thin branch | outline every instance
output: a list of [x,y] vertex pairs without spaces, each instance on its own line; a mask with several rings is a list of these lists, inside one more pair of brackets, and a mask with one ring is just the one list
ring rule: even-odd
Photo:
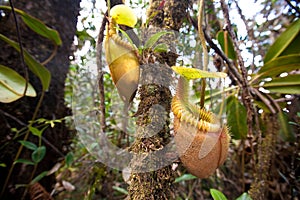
[[225,0],[221,0],[221,7],[223,12],[225,24],[229,34],[233,42],[234,48],[237,54],[238,59],[238,63],[240,67],[241,71],[242,79],[241,85],[242,83],[242,100],[247,110],[247,118],[248,132],[250,137],[252,137],[253,133],[252,124],[253,126],[253,120],[254,110],[253,105],[251,101],[252,99],[249,88],[250,88],[247,78],[247,71],[245,67],[243,59],[241,55],[241,51],[239,48],[238,40],[233,29],[231,25],[231,22],[229,16],[229,12],[227,4],[226,5]]
[[299,15],[300,13],[300,9],[292,4],[290,1],[291,0],[285,0],[291,8],[295,10]]
[[105,106],[105,96],[104,79],[103,77],[104,73],[102,69],[103,64],[102,59],[102,45],[104,38],[104,34],[106,23],[108,22],[107,17],[107,13],[109,12],[106,12],[103,18],[102,22],[98,36],[96,51],[96,59],[98,75],[98,85],[100,102],[99,109],[101,114],[100,115],[100,122],[102,130],[103,132],[106,128],[106,120],[105,115],[106,111]]
[[54,43],[54,48],[50,56],[40,64],[45,65],[53,59],[57,53],[58,46],[55,44]]
[[[241,76],[237,70],[234,65],[224,53],[213,41],[207,33],[206,34],[205,28],[203,28],[203,32],[205,37],[205,39],[210,47],[225,61],[229,70],[229,75],[230,79],[237,83],[240,87],[241,86],[242,80]],[[188,19],[195,29],[198,30],[197,21],[198,20],[194,19],[189,15],[188,14]]]
[[237,0],[234,0],[235,3],[239,14],[246,28],[248,35],[249,38],[251,42],[251,50],[253,55],[252,56],[252,61],[251,68],[253,72],[255,69],[254,60],[255,56],[254,45],[255,39],[253,29],[250,28],[244,15],[243,14],[241,9],[239,5],[238,4]]
[[27,91],[29,79],[28,71],[25,64],[24,54],[23,45],[22,46],[20,31],[18,22],[14,8],[13,2],[14,1],[10,0],[9,1],[13,16],[16,28],[17,38],[18,36],[18,41],[20,49],[20,55],[21,65],[24,71],[26,83],[25,84],[24,93],[23,91],[23,96],[25,96]]
[[[208,63],[208,52],[205,39],[203,30],[202,26],[203,16],[204,0],[199,0],[199,6],[198,23],[198,33],[200,41],[202,46],[203,52],[203,70],[207,71]],[[202,85],[200,99],[200,107],[204,107],[205,99],[205,94],[206,80],[204,79],[201,80]]]

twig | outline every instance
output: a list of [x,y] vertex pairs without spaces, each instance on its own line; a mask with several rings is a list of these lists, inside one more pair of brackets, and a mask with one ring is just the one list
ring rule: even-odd
[[107,19],[107,13],[109,12],[106,12],[103,18],[102,22],[98,36],[96,51],[96,57],[98,76],[98,85],[100,102],[99,109],[101,113],[100,118],[100,122],[102,130],[103,132],[106,128],[106,122],[105,115],[106,111],[105,106],[105,96],[104,79],[103,77],[104,73],[102,69],[103,64],[102,61],[102,45],[104,38],[104,33],[106,24],[108,20]]
[[252,71],[255,71],[254,59],[255,57],[254,45],[255,39],[253,29],[251,29],[247,23],[247,21],[244,15],[243,14],[241,9],[238,4],[237,0],[234,0],[235,3],[239,14],[246,28],[248,35],[249,38],[251,42],[251,50],[253,55],[252,56],[252,62],[251,67]]
[[29,79],[28,71],[25,65],[25,63],[23,47],[21,40],[21,38],[19,26],[16,15],[14,8],[13,1],[11,0],[9,0],[10,5],[14,20],[16,28],[17,38],[18,36],[18,41],[20,49],[20,55],[21,65],[24,71],[26,83],[25,84],[24,93],[23,91],[23,96],[25,96],[27,91]]
[[[237,70],[234,65],[228,58],[220,48],[215,44],[207,33],[206,32],[204,27],[203,29],[203,34],[204,32],[205,39],[211,48],[225,61],[229,70],[229,75],[230,79],[237,83],[240,87],[241,85],[242,80],[241,76]],[[197,22],[198,21],[194,19],[189,15],[188,15],[188,19],[195,29],[198,30]]]
[[[202,46],[203,52],[203,70],[206,71],[207,71],[208,63],[208,53],[205,39],[204,34],[202,27],[203,16],[204,0],[199,0],[199,6],[198,23],[198,33],[200,41]],[[201,79],[201,88],[200,103],[200,107],[204,107],[205,99],[205,93],[206,81],[205,79]]]
[[300,9],[292,4],[290,1],[291,0],[285,0],[291,8],[295,10],[299,15],[300,13]]
[[57,53],[58,46],[55,44],[54,43],[54,48],[50,56],[40,64],[45,65],[53,59]]
[[242,83],[242,100],[247,110],[247,116],[248,134],[251,138],[253,134],[252,124],[253,126],[253,120],[254,110],[252,102],[251,103],[252,98],[249,89],[250,88],[248,84],[247,77],[247,71],[244,65],[244,63],[243,59],[241,55],[241,51],[240,51],[237,38],[233,29],[231,25],[231,22],[229,16],[229,12],[227,4],[226,5],[225,0],[221,0],[221,7],[223,12],[224,18],[225,23],[229,34],[233,42],[234,48],[237,54],[238,59],[238,63],[240,67],[241,71],[242,79],[241,85]]

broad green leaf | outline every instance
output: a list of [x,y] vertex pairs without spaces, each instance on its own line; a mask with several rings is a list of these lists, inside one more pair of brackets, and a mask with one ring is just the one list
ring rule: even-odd
[[123,194],[128,195],[128,191],[125,189],[117,186],[113,186],[112,188],[117,191]]
[[181,181],[186,181],[190,180],[197,179],[197,177],[191,174],[185,174],[181,176],[176,178],[174,182],[174,183],[183,182]]
[[[18,99],[22,97],[25,89],[26,81],[24,78],[15,71],[8,67],[1,65],[0,66],[0,102],[7,103],[9,103]],[[31,84],[28,83],[28,86],[26,92],[26,96],[36,97],[36,93],[34,89]]]
[[34,127],[30,126],[29,125],[29,129],[32,134],[36,136],[41,137],[42,133],[42,131]]
[[34,165],[35,164],[31,161],[26,159],[16,159],[18,160],[14,161],[14,164],[19,163],[30,165]]
[[173,66],[172,65],[172,69],[178,74],[184,77],[189,80],[191,79],[208,78],[224,78],[228,75],[226,73],[218,72],[210,72],[194,68],[183,67]]
[[223,193],[218,190],[214,189],[210,189],[210,193],[214,200],[227,200],[227,199]]
[[45,146],[41,146],[39,147],[32,153],[31,157],[34,163],[39,163],[44,157],[46,153],[46,148]]
[[264,87],[281,86],[300,86],[300,74],[291,74],[289,75],[284,77],[274,78],[270,81],[265,83],[263,86]]
[[47,176],[48,172],[49,171],[45,171],[41,173],[33,179],[30,183],[31,184],[33,184],[39,181],[46,176]]
[[279,57],[288,55],[297,54],[300,52],[300,31],[297,36],[294,39],[279,56]]
[[280,130],[279,133],[281,138],[285,141],[295,141],[295,134],[294,134],[292,129],[289,123],[288,122],[288,117],[284,112],[280,112],[279,114],[278,112],[278,118],[280,126]]
[[[24,48],[23,50],[24,54],[24,58],[26,63],[31,71],[40,79],[44,91],[48,90],[50,84],[51,78],[51,74],[48,69],[43,66],[42,64],[35,60],[33,56],[31,56]],[[19,52],[20,52],[20,49],[19,44],[12,40],[1,34],[0,35],[0,39],[1,39],[9,44]]]
[[261,68],[258,72],[258,74],[259,78],[270,77],[276,76],[284,72],[289,72],[298,69],[300,69],[300,54],[291,54],[293,55],[283,56],[279,57],[272,60],[263,66]]
[[171,32],[166,31],[163,31],[156,33],[151,36],[146,42],[144,46],[144,49],[148,49],[153,47],[156,42],[163,36],[167,34],[174,34]]
[[263,86],[263,87],[271,92],[274,92],[286,94],[300,94],[300,74],[292,74],[285,77],[273,78],[273,80],[265,83]]
[[231,38],[230,39],[229,34],[226,34],[227,35],[227,39],[225,42],[224,37],[225,39],[225,32],[223,31],[219,31],[217,34],[217,39],[223,51],[227,57],[233,60],[236,60],[237,58],[236,52],[235,52],[233,44]]
[[20,140],[19,142],[25,147],[28,149],[32,150],[36,150],[38,147],[33,143],[29,141]]
[[252,200],[252,199],[248,193],[245,192],[240,196],[235,200]]
[[226,101],[227,105],[226,107],[227,119],[228,126],[230,127],[230,131],[234,139],[241,139],[246,138],[247,134],[247,114],[246,109],[239,101],[234,95],[232,95],[228,97]]
[[[43,22],[36,18],[32,16],[21,10],[14,8],[16,9],[14,9],[17,14],[21,15],[22,19],[26,25],[30,28],[35,32],[48,39],[52,41],[57,45],[61,45],[62,43],[61,39],[58,32],[57,31],[46,26]],[[0,6],[0,10],[1,9],[11,10],[11,7],[7,6]]]
[[[272,60],[281,55],[285,50],[288,51],[287,48],[290,44],[294,42],[295,38],[300,34],[300,21],[298,18],[298,20],[291,24],[276,40],[272,45],[266,54],[264,59],[264,63],[267,63]],[[299,45],[296,45],[298,50],[299,46]],[[292,46],[293,49],[296,46]]]

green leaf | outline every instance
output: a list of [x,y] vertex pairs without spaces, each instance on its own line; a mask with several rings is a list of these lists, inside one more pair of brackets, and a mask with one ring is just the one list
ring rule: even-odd
[[212,196],[214,200],[227,200],[227,199],[223,193],[218,190],[214,189],[210,189],[210,193]]
[[159,44],[155,46],[153,51],[158,53],[167,52],[168,48],[168,46],[166,44],[162,43],[160,44]]
[[74,156],[72,152],[69,152],[65,157],[65,161],[67,166],[70,167],[72,163],[74,160]]
[[0,163],[0,167],[6,167],[6,164],[4,163]]
[[185,174],[181,176],[176,178],[174,182],[174,183],[183,182],[181,181],[186,181],[190,180],[197,179],[197,177],[191,174]]
[[33,151],[37,149],[38,147],[33,143],[29,141],[20,140],[19,142],[25,147],[28,149],[33,150]]
[[276,76],[284,72],[289,72],[300,68],[300,54],[291,54],[293,55],[283,56],[279,57],[274,59],[263,66],[261,68],[258,72],[257,75],[258,73],[259,78],[267,77],[271,77]]
[[296,138],[294,133],[293,132],[293,131],[290,124],[288,122],[288,117],[284,112],[280,112],[279,114],[278,112],[278,118],[280,126],[280,129],[279,134],[282,139],[282,140],[292,142],[290,141],[295,141]]
[[184,77],[189,80],[191,79],[208,78],[224,78],[228,75],[226,73],[218,72],[210,72],[194,68],[183,67],[173,66],[172,65],[172,69],[178,74]]
[[[52,41],[57,45],[61,45],[62,43],[62,41],[57,31],[46,26],[43,22],[36,18],[32,16],[21,10],[14,8],[16,9],[14,9],[17,14],[21,15],[21,17],[25,24],[31,29],[35,32],[44,37]],[[7,6],[0,6],[0,10],[1,9],[11,10],[11,7]]]
[[47,176],[48,172],[49,171],[45,171],[41,173],[33,179],[30,183],[31,184],[33,184],[39,181],[46,176]]
[[172,32],[166,31],[163,31],[156,33],[151,36],[146,42],[144,46],[144,49],[148,49],[153,47],[156,42],[163,36],[167,34],[173,34]]
[[128,191],[125,189],[117,186],[113,186],[112,188],[117,191],[123,194],[128,195]]
[[[42,64],[37,61],[24,49],[23,48],[25,62],[28,66],[31,71],[39,78],[42,84],[43,88],[44,91],[48,90],[50,84],[51,78],[51,74],[48,69],[43,66]],[[14,41],[11,40],[5,36],[1,34],[0,35],[0,39],[1,39],[9,44],[19,52],[20,52],[20,49],[19,44]]]
[[229,34],[226,34],[227,35],[227,39],[225,42],[224,37],[225,39],[225,32],[223,31],[219,31],[217,34],[217,39],[223,51],[227,57],[233,60],[236,60],[237,59],[237,55],[234,49],[233,43],[230,37],[229,38]]
[[29,165],[33,165],[35,164],[31,161],[26,159],[16,159],[18,160],[14,161],[15,165],[16,163],[20,163]]
[[121,32],[123,36],[125,36],[129,43],[133,46],[134,46],[134,44],[132,40],[127,33],[120,28],[118,27],[116,27],[116,31],[117,30]]
[[39,163],[44,157],[46,153],[46,148],[45,146],[41,146],[39,147],[32,153],[31,157],[34,163]]
[[32,134],[36,136],[41,137],[42,133],[43,132],[38,129],[34,127],[30,126],[29,125],[29,129]]
[[[0,102],[5,103],[9,103],[14,101],[22,97],[25,89],[26,84],[26,80],[20,75],[15,71],[8,67],[1,65],[0,66]],[[36,97],[36,93],[33,87],[29,82],[28,85],[26,92],[26,96]]]
[[274,79],[270,81],[265,83],[263,86],[263,87],[271,92],[274,92],[286,94],[300,94],[300,74],[292,74],[285,77],[272,78]]
[[241,139],[246,138],[247,134],[247,114],[246,109],[239,101],[234,95],[232,95],[228,97],[226,101],[227,105],[226,109],[227,115],[227,121],[229,128],[230,126],[230,130],[233,139]]
[[[291,24],[276,40],[272,45],[266,54],[264,59],[264,63],[267,63],[272,60],[281,55],[284,51],[289,52],[295,52],[295,50],[299,49],[299,45],[296,45],[297,43],[289,48],[295,48],[296,46],[296,49],[292,50],[291,49],[287,50],[290,44],[294,43],[294,41],[299,34],[300,32],[300,21],[298,18],[298,20]],[[296,51],[299,52],[299,51],[300,50]]]
[[252,200],[252,199],[248,193],[245,192],[240,196],[235,200]]

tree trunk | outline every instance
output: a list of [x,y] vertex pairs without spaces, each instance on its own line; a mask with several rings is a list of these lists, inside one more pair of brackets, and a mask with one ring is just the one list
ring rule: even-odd
[[[49,90],[46,93],[40,109],[39,109],[37,118],[54,119],[60,119],[71,114],[70,110],[64,105],[64,88],[66,76],[68,72],[72,50],[72,44],[76,29],[77,19],[79,12],[79,4],[80,0],[68,0],[62,1],[56,0],[44,1],[32,1],[20,0],[14,2],[14,6],[39,19],[52,28],[58,31],[62,40],[62,45],[58,47],[57,54],[46,66],[51,73],[51,82]],[[1,148],[0,163],[6,163],[6,168],[0,168],[1,179],[0,184],[0,188],[2,188],[9,169],[11,167],[20,144],[17,140],[23,140],[23,135],[13,139],[15,135],[11,128],[21,129],[28,125],[28,121],[31,120],[39,98],[41,94],[41,84],[38,78],[29,71],[29,80],[38,93],[37,97],[24,97],[12,103],[6,104],[0,103],[0,144]],[[47,128],[43,134],[43,143],[46,147],[46,156],[38,166],[35,176],[44,171],[51,169],[55,163],[65,155],[69,148],[68,146],[73,135],[63,123],[57,123],[54,128]],[[42,62],[50,56],[54,47],[50,41],[38,35],[26,26],[22,21],[20,17],[17,17],[20,29],[21,40],[24,48],[39,61]],[[2,197],[5,199],[20,199],[25,188],[16,189],[15,184],[28,184],[32,170],[32,166],[21,164],[16,164],[14,170]],[[10,67],[24,75],[24,71],[20,62],[20,54],[7,44],[0,40],[1,51],[0,52],[0,64]],[[16,27],[11,12],[5,12],[5,16],[0,18],[0,32],[11,39],[17,41]],[[54,176],[47,176],[39,182],[49,191],[55,182]],[[20,158],[30,158],[31,151],[23,150]],[[37,136],[30,136],[28,140],[37,144]]]
[[[175,51],[175,47],[172,43],[176,36],[167,34],[158,42],[168,44],[168,51],[163,53],[144,52],[142,57],[147,59],[143,59],[141,86],[139,92],[141,101],[138,108],[137,115],[137,123],[138,127],[135,142],[131,145],[130,150],[138,155],[142,155],[141,158],[136,158],[132,163],[131,167],[133,171],[130,178],[130,185],[128,189],[129,193],[128,197],[135,200],[140,199],[170,199],[174,198],[174,194],[172,186],[174,179],[174,175],[170,163],[166,166],[164,165],[168,156],[168,152],[164,150],[171,140],[170,129],[170,120],[169,116],[172,97],[170,90],[170,86],[172,81],[172,71],[169,67],[175,65],[177,56]],[[178,31],[181,26],[183,20],[186,16],[188,1],[172,0],[168,1],[152,0],[148,12],[149,25],[145,34],[148,39],[154,34],[162,30],[172,31],[170,30]],[[158,152],[161,151],[160,156],[152,156],[154,152]]]

